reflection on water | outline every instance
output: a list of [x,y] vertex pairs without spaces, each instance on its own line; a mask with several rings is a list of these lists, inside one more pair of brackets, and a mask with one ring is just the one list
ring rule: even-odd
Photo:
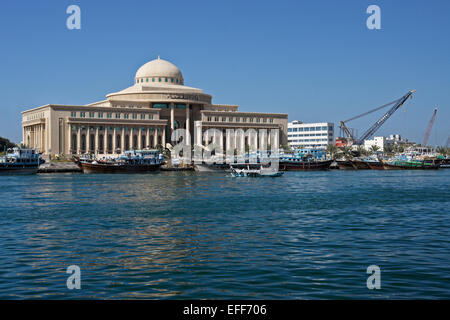
[[[435,172],[321,172],[287,173],[281,178],[270,179],[232,178],[220,174],[162,173],[135,175],[107,175],[47,174],[25,177],[1,177],[0,192],[3,200],[0,204],[0,260],[0,298],[252,298],[449,298],[450,256],[448,233],[450,224],[449,211],[449,170]],[[366,267],[373,263],[382,268],[382,290],[373,292],[366,288]],[[66,267],[73,264],[79,265],[82,272],[82,290],[66,289]]]

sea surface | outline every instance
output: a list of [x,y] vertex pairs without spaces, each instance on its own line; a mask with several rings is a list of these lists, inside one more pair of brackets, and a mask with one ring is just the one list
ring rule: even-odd
[[[278,178],[234,178],[221,174],[205,174],[172,172],[126,175],[90,174],[40,174],[32,176],[0,176],[0,299],[319,299],[450,299],[450,169],[435,171],[360,171],[288,172]],[[68,290],[66,283],[68,278],[67,268],[72,265],[80,266],[81,274],[81,289]],[[367,289],[367,266],[379,266],[381,289]]]

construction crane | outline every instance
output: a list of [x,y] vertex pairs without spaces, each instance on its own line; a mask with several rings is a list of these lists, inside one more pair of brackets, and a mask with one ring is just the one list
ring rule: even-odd
[[437,112],[437,108],[435,108],[431,119],[430,119],[426,132],[422,145],[423,146],[425,147],[427,145],[429,137],[431,133],[432,128],[436,117]]
[[[346,134],[353,144],[359,145],[363,144],[365,140],[373,135],[395,112],[397,110],[409,99],[416,90],[411,90],[401,98],[393,101],[364,113],[351,118],[344,121],[340,121],[340,127]],[[349,129],[347,128],[346,123],[353,120],[357,119],[374,112],[384,108],[391,105],[394,105],[387,112],[360,137],[357,139],[355,139]]]

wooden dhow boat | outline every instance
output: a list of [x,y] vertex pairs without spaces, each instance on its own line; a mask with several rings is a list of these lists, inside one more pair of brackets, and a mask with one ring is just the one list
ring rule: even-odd
[[164,161],[163,157],[158,150],[133,150],[124,152],[124,155],[116,159],[104,160],[80,160],[79,163],[84,173],[139,173],[159,170]]

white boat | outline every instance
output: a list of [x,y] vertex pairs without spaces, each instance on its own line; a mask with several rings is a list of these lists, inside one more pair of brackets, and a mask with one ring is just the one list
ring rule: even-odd
[[6,155],[0,158],[0,174],[33,174],[37,172],[40,164],[46,162],[41,158],[40,154],[36,153],[34,149],[23,149],[16,147],[15,148],[9,149]]
[[231,175],[234,177],[278,177],[283,175],[283,172],[281,172],[274,168],[266,168],[262,167],[259,169],[238,169],[231,167]]

